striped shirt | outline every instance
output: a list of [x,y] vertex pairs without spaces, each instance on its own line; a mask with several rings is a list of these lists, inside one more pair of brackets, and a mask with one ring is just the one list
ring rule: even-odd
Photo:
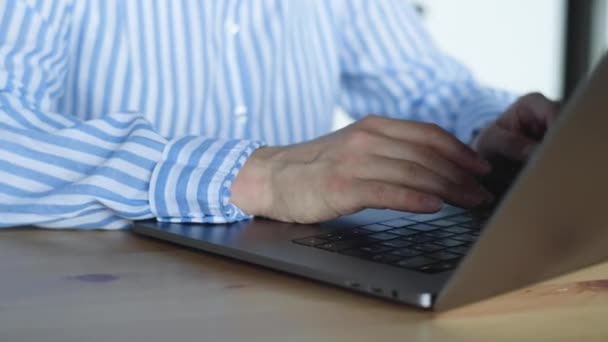
[[230,202],[230,185],[251,152],[263,144],[273,145],[290,144],[311,139],[331,131],[334,108],[342,107],[356,119],[372,113],[405,119],[435,122],[465,141],[471,138],[472,131],[496,117],[513,100],[511,95],[480,86],[463,66],[444,54],[435,46],[409,4],[403,0],[16,0],[0,2],[0,227],[28,225],[51,228],[93,228],[116,229],[128,227],[132,221],[153,218],[163,221],[222,223],[250,217]]

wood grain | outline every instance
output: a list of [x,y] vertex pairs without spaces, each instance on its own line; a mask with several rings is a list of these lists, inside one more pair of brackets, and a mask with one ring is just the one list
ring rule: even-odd
[[367,341],[380,339],[414,341],[608,341],[608,324],[604,323],[608,315],[608,264],[599,265],[535,286],[442,314],[435,314],[365,296],[216,256],[133,235],[129,232],[77,231],[57,231],[16,229],[0,231],[0,341],[234,341]]

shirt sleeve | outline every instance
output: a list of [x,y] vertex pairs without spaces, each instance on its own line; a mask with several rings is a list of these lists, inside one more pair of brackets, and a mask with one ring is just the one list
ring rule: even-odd
[[69,35],[72,6],[68,1],[0,1],[0,227],[31,225],[50,228],[91,228],[118,229],[128,227],[132,220],[155,218],[162,221],[183,222],[230,222],[250,217],[229,202],[231,183],[247,158],[260,143],[243,140],[221,140],[195,136],[164,139],[140,113],[108,113],[97,120],[81,121],[71,115],[58,113],[55,109],[65,81],[67,39]]
[[475,131],[492,121],[514,101],[515,96],[506,92],[486,87],[477,82],[467,68],[438,49],[409,2],[402,0],[351,0],[346,2],[344,26],[342,30],[340,62],[342,69],[342,87],[341,106],[357,119],[371,113],[406,119],[435,123],[454,134],[463,142],[470,142]]

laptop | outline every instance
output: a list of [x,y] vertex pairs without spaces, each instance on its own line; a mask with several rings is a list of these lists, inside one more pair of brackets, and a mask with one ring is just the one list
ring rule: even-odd
[[153,221],[136,222],[134,232],[211,253],[217,254],[386,299],[427,309],[446,310],[506,292],[605,260],[608,256],[608,202],[605,195],[608,190],[608,56],[604,56],[590,77],[582,83],[563,109],[557,122],[546,135],[541,146],[519,174],[493,211],[473,212],[450,206],[431,214],[419,214],[389,210],[369,209],[320,224],[308,225],[284,223],[258,218],[237,223],[213,225],[164,223]]

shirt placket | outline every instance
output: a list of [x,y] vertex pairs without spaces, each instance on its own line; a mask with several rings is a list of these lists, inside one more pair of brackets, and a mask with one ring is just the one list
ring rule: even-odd
[[[234,0],[230,5],[228,15],[225,20],[223,33],[224,47],[224,55],[228,63],[228,68],[230,68],[230,74],[235,75],[240,75],[245,70],[240,70],[237,60],[240,47],[239,40],[244,29],[238,19],[238,12],[241,4],[241,0]],[[245,132],[246,126],[249,120],[249,110],[241,88],[241,84],[231,84],[234,97],[231,102],[232,106],[230,115],[234,123],[234,138],[241,138],[245,137]],[[227,82],[233,81],[228,79]]]

